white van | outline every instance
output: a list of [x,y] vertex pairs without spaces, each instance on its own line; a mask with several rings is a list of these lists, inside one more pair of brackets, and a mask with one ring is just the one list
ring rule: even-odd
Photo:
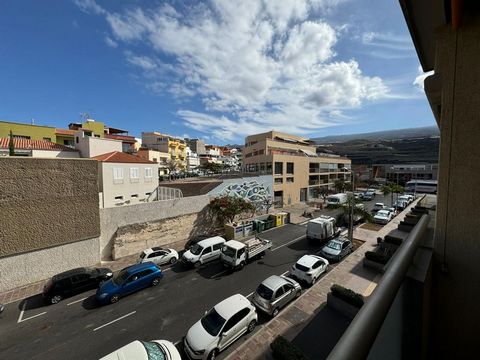
[[337,194],[331,195],[326,198],[326,204],[327,206],[332,205],[339,205],[343,204],[347,202],[348,198],[346,193],[339,193]]
[[336,234],[338,230],[336,227],[336,222],[335,218],[328,216],[322,215],[319,217],[308,221],[307,226],[306,235],[307,239],[320,240],[326,240],[332,237]]
[[222,246],[227,242],[223,237],[216,236],[214,237],[208,238],[200,241],[192,246],[189,250],[185,252],[182,256],[181,262],[186,265],[190,265],[197,266],[204,264],[208,262],[216,260],[220,258]]

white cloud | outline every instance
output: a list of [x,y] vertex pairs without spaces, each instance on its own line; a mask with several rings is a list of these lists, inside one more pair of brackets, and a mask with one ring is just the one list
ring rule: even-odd
[[[204,105],[203,113],[182,109],[176,113],[190,128],[229,140],[243,135],[276,129],[305,135],[322,127],[331,126],[345,120],[344,111],[387,96],[390,91],[381,78],[364,75],[355,60],[343,61],[336,59],[335,45],[343,30],[336,29],[322,19],[322,15],[343,0],[286,0],[278,1],[256,0],[231,1],[212,0],[195,5],[186,5],[176,10],[171,5],[163,5],[155,9],[144,10],[133,7],[118,13],[106,13],[105,16],[116,42],[122,42],[131,47],[126,56],[127,61],[143,71],[149,89],[157,93],[168,92],[178,98],[198,96]],[[149,57],[137,52],[138,45],[149,47]],[[366,39],[372,43],[378,36],[371,36]],[[163,64],[165,58],[169,58],[169,64]]]
[[106,36],[104,39],[106,44],[110,47],[115,48],[119,47],[118,46],[118,43],[111,38],[112,37]]
[[73,1],[78,8],[82,11],[88,14],[98,14],[96,15],[102,14],[106,14],[106,11],[93,0],[73,0]]
[[412,84],[423,92],[424,90],[424,80],[429,76],[434,74],[434,71],[431,71],[424,73],[421,67],[422,66],[419,66],[417,71],[417,75]]
[[390,33],[364,32],[361,37],[361,42],[369,51],[364,53],[371,56],[384,59],[399,59],[413,57],[415,56],[414,48],[411,39],[406,36],[401,36]]

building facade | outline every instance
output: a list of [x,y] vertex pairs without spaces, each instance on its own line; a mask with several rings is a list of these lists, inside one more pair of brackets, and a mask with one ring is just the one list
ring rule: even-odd
[[157,163],[159,167],[158,176],[169,175],[168,162],[170,158],[170,154],[166,152],[162,152],[148,149],[144,148],[140,148],[137,152],[137,156],[144,159]]
[[307,201],[318,196],[318,192],[323,187],[331,190],[338,179],[349,183],[351,173],[344,171],[350,168],[351,160],[338,156],[317,155],[315,146],[310,143],[308,139],[302,137],[290,135],[274,131],[248,136],[245,140],[243,167],[245,172],[274,175],[273,185],[275,204],[280,205],[288,205]]
[[170,156],[170,160],[176,164],[177,169],[181,171],[185,171],[187,167],[187,159],[186,148],[187,146],[185,140],[168,135],[157,132],[142,132],[142,143],[143,147],[154,150],[162,152],[167,152]]
[[117,151],[97,156],[92,159],[98,160],[99,185],[100,197],[100,208],[106,208],[135,204],[148,201],[149,196],[158,186],[158,164],[154,162],[132,155]]
[[438,164],[374,164],[372,167],[372,178],[380,183],[386,182],[397,183],[403,186],[410,180],[416,179],[423,180],[438,180]]
[[90,131],[80,130],[76,130],[75,133],[75,149],[78,150],[83,158],[92,158],[99,155],[116,151],[122,151],[123,147],[122,141],[113,139],[103,138],[99,136],[92,136],[92,133]]
[[197,170],[197,169],[200,165],[200,159],[197,153],[191,150],[190,147],[187,146],[186,152],[187,156],[187,171],[189,172],[193,172]]
[[[44,140],[36,140],[20,138],[13,138],[14,152],[14,156],[22,156],[38,158],[79,158],[80,156],[79,152],[69,147]],[[0,138],[0,156],[9,156],[9,150],[10,138]]]
[[205,143],[203,140],[199,139],[193,139],[185,138],[186,143],[191,150],[193,152],[199,155],[202,155],[206,153],[205,144]]

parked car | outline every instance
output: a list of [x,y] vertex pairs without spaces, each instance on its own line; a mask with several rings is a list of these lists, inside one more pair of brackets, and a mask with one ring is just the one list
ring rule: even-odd
[[311,287],[321,275],[327,271],[329,264],[328,260],[316,255],[303,255],[292,267],[291,276],[298,280],[308,283]]
[[407,201],[403,201],[400,199],[393,204],[393,208],[400,210],[401,210],[405,209],[408,205],[408,203]]
[[100,360],[115,360],[124,359],[147,360],[181,360],[181,356],[173,343],[165,340],[142,341],[136,340],[128,344],[101,358]]
[[146,262],[127,267],[115,274],[111,279],[104,283],[96,292],[96,299],[100,304],[115,303],[122,297],[150,286],[157,286],[163,277],[163,273],[158,266],[151,262]]
[[372,213],[374,213],[380,210],[382,210],[386,208],[386,205],[383,203],[375,203],[375,204],[372,210]]
[[105,268],[93,268],[83,267],[81,268],[76,268],[53,276],[45,285],[43,289],[43,297],[49,304],[55,304],[63,299],[86,291],[94,289],[104,282],[112,278],[113,274],[112,270]]
[[322,256],[330,261],[338,261],[340,260],[352,252],[353,252],[353,245],[350,240],[343,236],[338,237],[333,239],[328,242],[320,251]]
[[406,194],[399,196],[397,200],[398,201],[403,201],[407,203],[408,204],[412,203],[414,199],[414,197],[413,195],[409,195]]
[[391,211],[384,209],[386,210],[382,210],[378,211],[374,217],[374,222],[380,224],[386,224],[392,220],[393,215]]
[[219,259],[221,255],[221,250],[226,241],[225,239],[219,236],[215,236],[207,239],[202,240],[195,244],[187,251],[183,255],[181,259],[182,264],[186,265],[190,265],[197,266]]
[[294,280],[284,276],[272,275],[261,283],[257,288],[252,300],[253,304],[260,310],[274,317],[279,313],[279,310],[293,300],[301,295],[301,286]]
[[184,348],[189,358],[194,359],[208,359],[212,360],[223,350],[246,332],[251,332],[255,329],[258,319],[256,309],[247,298],[240,294],[236,294],[224,300],[216,305],[210,310],[206,312],[204,316],[189,329],[184,340]]
[[376,195],[375,190],[367,189],[362,195],[362,199],[365,200],[370,201],[374,199],[375,195]]
[[141,253],[138,261],[139,263],[146,262],[150,261],[158,265],[171,264],[175,264],[179,257],[178,252],[172,249],[167,249],[159,247],[153,247],[145,250]]
[[363,198],[363,193],[361,192],[353,192],[353,195],[355,199],[362,200]]
[[6,307],[2,304],[0,304],[0,314],[3,313],[3,312],[5,308]]

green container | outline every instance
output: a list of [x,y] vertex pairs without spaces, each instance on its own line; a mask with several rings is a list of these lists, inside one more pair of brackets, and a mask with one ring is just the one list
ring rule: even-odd
[[258,220],[254,220],[253,222],[254,226],[254,230],[258,233],[260,233],[264,231],[265,229],[265,225],[264,221]]
[[272,228],[275,227],[275,218],[271,217],[270,217],[264,221],[265,227],[264,229],[267,230]]

